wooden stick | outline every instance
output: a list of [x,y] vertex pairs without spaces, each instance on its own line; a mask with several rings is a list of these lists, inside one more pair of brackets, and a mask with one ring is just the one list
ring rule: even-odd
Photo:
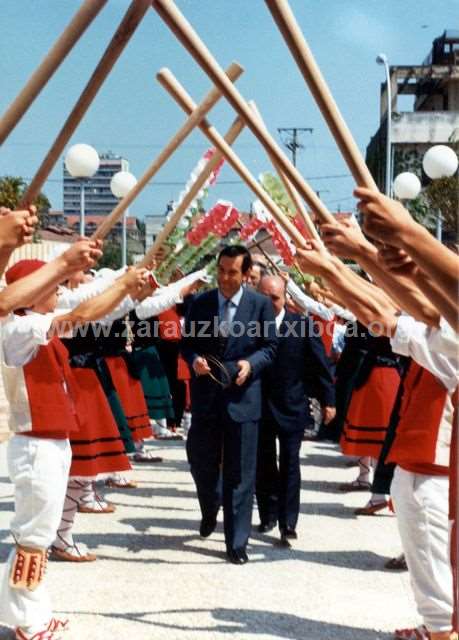
[[[270,264],[273,269],[274,269],[276,273],[280,273],[280,268],[276,264],[262,246],[263,241],[259,242],[255,240],[253,240],[251,247],[247,247],[248,251],[251,248],[257,247]],[[241,229],[243,225],[239,222],[238,223]],[[271,239],[269,235],[267,239]]]
[[31,204],[38,195],[43,185],[72,135],[81,121],[100,88],[151,5],[149,0],[132,0],[131,4],[128,9],[85,88],[63,126],[52,146],[33,179],[22,199],[19,208],[25,208]]
[[[187,193],[177,207],[172,215],[158,235],[150,248],[141,262],[141,267],[150,264],[151,260],[161,248],[167,238],[174,229],[191,204],[214,170],[219,164],[223,158],[223,154],[216,150],[212,157],[207,163]],[[232,145],[243,129],[245,125],[244,121],[238,116],[231,126],[224,138],[229,145]]]
[[238,114],[242,116],[251,130],[270,155],[274,157],[282,170],[311,208],[323,222],[334,223],[334,218],[316,194],[303,178],[274,140],[271,135],[264,130],[242,96],[237,90],[227,79],[223,71],[202,41],[171,0],[152,0],[152,6],[158,13],[206,73],[221,90]]
[[[227,161],[246,183],[261,201],[294,242],[299,246],[305,246],[305,240],[299,231],[252,175],[236,154],[214,127],[207,124],[202,130],[214,146],[221,151]],[[171,72],[165,72],[161,71],[157,77],[162,86],[169,92],[182,108],[185,112],[190,113],[195,109],[195,103],[176,79]],[[248,107],[252,117],[254,117],[250,107]]]
[[364,161],[359,149],[336,104],[290,7],[287,0],[264,0],[286,42],[314,98],[318,105],[357,184],[375,190],[379,190],[369,170]]
[[105,5],[108,0],[85,0],[80,8],[29,79],[21,91],[7,109],[0,120],[0,145],[4,142],[26,112],[41,91],[79,39]]
[[[194,109],[184,124],[155,159],[135,185],[118,204],[98,228],[92,236],[92,239],[103,239],[108,233],[113,226],[121,217],[126,209],[165,163],[204,117],[207,112],[211,109],[222,96],[220,91],[214,87],[204,99],[201,104]],[[228,69],[228,75],[232,80],[236,80],[243,72],[243,68],[236,63],[232,63]]]
[[[298,193],[291,183],[279,167],[279,166],[275,159],[271,155],[271,161],[283,184],[289,197],[304,223],[312,239],[320,240],[319,235]],[[255,103],[253,103],[253,109],[261,124],[267,132],[268,130],[259,110]]]

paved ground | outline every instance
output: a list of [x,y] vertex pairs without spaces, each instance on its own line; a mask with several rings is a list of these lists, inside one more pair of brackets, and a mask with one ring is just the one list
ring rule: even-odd
[[[347,640],[388,639],[396,626],[414,626],[416,621],[407,573],[396,574],[381,570],[384,560],[400,551],[395,520],[393,516],[355,517],[352,509],[365,501],[366,494],[340,494],[336,484],[353,478],[356,470],[346,468],[334,447],[328,444],[304,443],[302,453],[302,502],[298,541],[291,550],[274,547],[275,536],[254,534],[249,550],[251,562],[241,567],[225,563],[221,523],[211,539],[202,542],[197,534],[200,517],[182,443],[153,444],[166,460],[162,465],[138,465],[132,475],[139,481],[139,489],[107,493],[118,506],[114,515],[79,515],[76,524],[77,537],[98,554],[98,561],[87,565],[51,563],[47,576],[58,614],[71,617],[72,627],[65,639],[116,640],[222,640],[230,634],[239,640]],[[5,445],[0,445],[0,551],[3,562],[11,541],[8,530],[13,507],[11,486],[6,478]],[[0,639],[10,638],[10,632],[1,627]]]

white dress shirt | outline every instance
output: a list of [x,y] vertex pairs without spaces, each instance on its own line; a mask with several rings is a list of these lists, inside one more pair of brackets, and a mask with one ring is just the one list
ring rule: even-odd
[[[410,316],[403,315],[398,318],[396,331],[391,340],[391,345],[394,352],[406,356],[410,357],[423,367],[429,371],[445,386],[448,391],[453,392],[458,384],[459,355],[457,347],[457,340],[453,339],[452,331],[446,322],[442,322],[439,329],[432,328],[423,323],[417,321]],[[456,349],[453,348],[456,343]]]

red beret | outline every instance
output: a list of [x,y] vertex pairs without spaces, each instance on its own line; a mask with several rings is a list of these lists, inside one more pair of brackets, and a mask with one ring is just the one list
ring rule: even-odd
[[6,271],[5,276],[6,283],[10,284],[32,273],[47,263],[43,261],[36,259],[23,259],[16,263]]

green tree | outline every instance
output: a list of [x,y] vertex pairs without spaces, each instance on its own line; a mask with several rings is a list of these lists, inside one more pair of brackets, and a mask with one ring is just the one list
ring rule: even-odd
[[459,198],[459,181],[457,176],[452,176],[434,180],[429,184],[425,191],[425,198],[432,212],[441,212],[443,220],[443,228],[446,233],[453,233],[457,238],[458,228]]
[[[119,269],[121,266],[121,247],[119,244],[112,241],[105,241],[103,248],[103,254],[97,264],[97,268],[104,268]],[[130,262],[128,254],[128,265]]]
[[[12,176],[4,176],[0,178],[0,205],[12,209],[17,208],[28,186],[26,182],[22,177]],[[42,193],[40,193],[34,202],[38,212],[41,226],[44,226],[51,205],[47,197]]]

